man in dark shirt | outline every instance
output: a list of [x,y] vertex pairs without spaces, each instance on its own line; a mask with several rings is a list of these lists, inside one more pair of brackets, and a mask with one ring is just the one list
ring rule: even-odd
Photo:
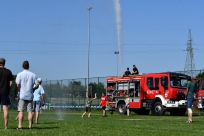
[[8,127],[8,122],[9,116],[8,109],[8,105],[10,105],[10,101],[9,96],[12,84],[13,78],[13,76],[10,70],[5,68],[4,65],[5,67],[5,60],[4,58],[0,58],[0,102],[3,106],[4,118],[4,128],[7,129]]
[[192,121],[192,113],[193,115],[192,110],[192,106],[194,98],[194,92],[193,91],[194,87],[192,81],[191,83],[191,78],[189,77],[188,79],[186,92],[185,93],[187,99],[187,103],[188,117],[188,121],[187,119],[186,123],[191,123]]
[[129,69],[128,67],[124,74],[126,76],[131,75],[131,71],[130,73]]
[[133,70],[132,75],[136,75],[140,73],[139,72],[136,66],[134,64],[133,66]]

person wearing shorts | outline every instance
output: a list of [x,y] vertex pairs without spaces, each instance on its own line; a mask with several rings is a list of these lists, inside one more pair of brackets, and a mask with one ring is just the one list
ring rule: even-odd
[[188,117],[188,121],[187,119],[186,123],[192,123],[192,106],[194,98],[194,94],[193,91],[194,87],[192,81],[191,83],[191,78],[189,77],[188,79],[186,92],[185,93],[187,99],[187,103]]
[[129,109],[129,104],[130,100],[128,94],[126,94],[126,98],[125,103],[126,101],[126,107],[127,115],[128,117],[130,112]]
[[106,95],[105,97],[105,93],[102,93],[100,105],[102,106],[103,113],[103,117],[107,117],[106,113],[106,109],[105,111],[107,104],[108,106],[108,101]]
[[97,95],[95,92],[95,97],[93,98],[92,99],[90,93],[88,96],[88,90],[86,90],[86,97],[87,99],[85,107],[85,111],[82,115],[81,117],[83,118],[86,113],[89,112],[88,117],[89,118],[90,118],[91,112],[91,107],[92,101],[96,99],[97,98],[96,94]]
[[22,126],[24,114],[24,107],[25,109],[27,105],[28,119],[29,124],[28,127],[30,129],[32,129],[32,117],[33,99],[33,87],[35,83],[36,85],[35,89],[36,87],[37,89],[39,85],[37,81],[36,76],[35,74],[28,70],[29,68],[29,63],[28,61],[24,61],[22,65],[22,66],[24,70],[22,72],[18,73],[16,79],[16,83],[15,98],[17,98],[17,90],[21,91],[19,93],[19,94],[18,113],[19,111],[18,121],[18,125],[17,129],[22,129]]
[[0,104],[4,105],[3,106],[4,118],[4,129],[7,129],[8,127],[9,114],[8,109],[8,105],[10,105],[10,99],[9,97],[11,88],[13,81],[13,77],[12,72],[8,69],[4,68],[6,60],[4,58],[0,58]]
[[33,94],[34,95],[33,102],[33,106],[32,117],[32,121],[33,123],[34,113],[36,113],[35,116],[36,114],[35,124],[38,124],[39,117],[40,111],[42,106],[44,106],[44,92],[45,94],[43,87],[41,86],[42,80],[43,79],[39,78],[37,79],[39,86],[36,90],[35,90]]

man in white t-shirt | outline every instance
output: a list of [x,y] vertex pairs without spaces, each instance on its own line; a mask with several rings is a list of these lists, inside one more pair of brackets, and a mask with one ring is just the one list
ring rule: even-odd
[[39,86],[37,82],[36,75],[28,70],[29,68],[29,63],[28,61],[24,61],[22,65],[22,66],[24,70],[22,72],[18,73],[16,79],[16,83],[15,98],[17,98],[17,90],[21,90],[19,92],[19,94],[18,113],[18,125],[17,129],[22,129],[22,125],[24,114],[24,109],[27,105],[28,119],[29,125],[29,129],[32,129],[32,114],[33,96],[33,87],[35,83],[36,85],[36,89]]
[[39,85],[37,89],[34,91],[33,96],[34,94],[33,103],[33,108],[32,115],[34,119],[34,114],[36,111],[36,115],[35,113],[36,117],[35,124],[38,124],[39,114],[40,114],[41,106],[44,106],[44,92],[45,94],[43,87],[41,86],[42,80],[43,79],[39,78],[37,80]]

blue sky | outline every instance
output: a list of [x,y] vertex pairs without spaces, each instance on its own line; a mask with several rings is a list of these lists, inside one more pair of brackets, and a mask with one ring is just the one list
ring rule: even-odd
[[[21,65],[24,60],[30,61],[30,70],[36,73],[37,77],[41,77],[44,80],[53,80],[83,78],[87,78],[88,60],[88,6],[94,7],[90,12],[90,77],[101,77],[117,75],[117,56],[113,53],[118,50],[118,42],[116,22],[116,14],[113,0],[62,0],[58,1],[54,0],[37,0],[33,1],[23,0],[2,0],[0,3],[0,57],[6,58],[6,67],[10,69],[14,75],[22,71]],[[118,62],[118,72],[120,76],[128,66],[131,70],[134,63],[138,68],[140,73],[160,72],[171,71],[180,71],[184,70],[185,63],[187,42],[189,28],[193,38],[195,68],[199,70],[204,68],[203,64],[204,40],[204,15],[204,1],[202,0],[124,0],[120,0],[121,14],[121,54],[122,63]]]

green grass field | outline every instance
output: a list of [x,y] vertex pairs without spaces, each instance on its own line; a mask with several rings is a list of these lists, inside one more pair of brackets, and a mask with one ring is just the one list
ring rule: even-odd
[[204,123],[204,116],[194,116],[194,122],[188,125],[185,121],[187,120],[187,116],[167,116],[169,115],[161,116],[156,116],[148,115],[144,116],[140,115],[136,115],[135,113],[131,113],[129,117],[122,115],[118,115],[115,111],[112,116],[108,111],[108,117],[102,117],[102,111],[98,110],[92,110],[92,114],[91,118],[87,118],[87,115],[81,118],[82,111],[43,111],[40,117],[39,124],[34,124],[32,130],[27,129],[28,124],[27,119],[27,113],[25,113],[26,117],[23,124],[23,130],[16,130],[17,125],[17,121],[15,121],[15,117],[18,112],[14,110],[10,110],[9,129],[5,130],[3,126],[3,112],[0,112],[0,117],[1,115],[0,122],[0,135],[3,136],[11,136],[9,135],[16,136],[14,135],[21,136],[27,135],[31,136],[33,135],[46,136],[65,136],[69,135],[73,136],[77,135],[78,136],[96,136],[94,135],[101,136],[133,136],[137,135],[142,136],[140,135],[149,136],[155,135],[168,136],[194,136],[192,135],[199,136],[204,135],[204,131],[203,127]]

